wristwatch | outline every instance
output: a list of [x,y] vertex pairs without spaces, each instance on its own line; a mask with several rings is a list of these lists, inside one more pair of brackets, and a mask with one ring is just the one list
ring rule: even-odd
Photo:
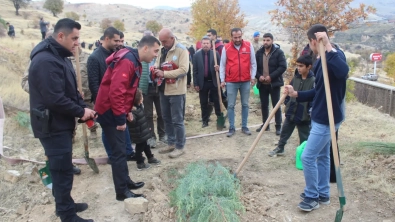
[[336,52],[338,51],[334,48],[332,48],[331,52],[337,53]]

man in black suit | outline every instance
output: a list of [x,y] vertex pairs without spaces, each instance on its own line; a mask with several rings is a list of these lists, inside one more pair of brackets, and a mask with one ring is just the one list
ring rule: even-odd
[[[217,116],[221,115],[220,107],[217,88],[218,87],[216,77],[216,73],[219,69],[219,65],[215,66],[214,57],[213,51],[209,49],[211,49],[211,42],[209,36],[204,36],[201,42],[202,46],[201,50],[197,51],[193,57],[193,80],[195,90],[199,92],[203,124],[202,127],[207,127],[210,113],[208,106],[208,102],[209,94],[213,99],[215,108],[215,112]],[[220,63],[220,57],[218,52],[216,52],[217,65]]]

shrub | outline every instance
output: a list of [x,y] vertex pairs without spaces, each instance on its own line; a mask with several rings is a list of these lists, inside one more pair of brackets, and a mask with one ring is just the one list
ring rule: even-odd
[[80,17],[77,13],[73,12],[66,12],[65,15],[66,18],[69,18],[74,20],[77,21],[81,18]]
[[177,208],[176,215],[177,221],[214,222],[223,222],[221,221],[235,222],[239,221],[238,213],[245,210],[240,200],[240,181],[231,174],[228,169],[218,164],[191,163],[187,167],[185,172],[177,182],[178,187],[170,193],[171,201],[171,205]]
[[25,127],[28,128],[32,127],[30,125],[30,117],[27,113],[19,111],[15,117],[14,117],[15,119],[21,127]]
[[355,95],[354,94],[355,86],[355,82],[351,80],[348,79],[346,83],[346,93],[345,98],[347,103],[348,102],[355,101],[356,99]]

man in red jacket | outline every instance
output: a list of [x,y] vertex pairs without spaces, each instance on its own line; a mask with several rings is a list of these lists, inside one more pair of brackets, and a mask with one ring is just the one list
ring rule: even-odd
[[247,135],[252,135],[247,126],[249,107],[250,86],[255,84],[256,64],[254,49],[251,43],[242,39],[242,30],[239,28],[233,28],[231,31],[232,42],[224,46],[222,52],[220,68],[221,87],[226,87],[228,103],[227,114],[228,114],[230,127],[226,137],[231,137],[235,133],[234,116],[234,108],[238,91],[240,91],[242,110],[242,132]]
[[117,200],[122,201],[127,198],[139,197],[143,194],[135,194],[129,190],[141,188],[144,184],[143,182],[135,183],[130,179],[126,158],[125,138],[124,131],[126,128],[126,120],[132,121],[132,117],[131,111],[134,98],[139,82],[142,70],[141,61],[149,63],[158,55],[160,43],[154,36],[145,36],[139,41],[138,49],[124,48],[110,55],[106,60],[108,67],[101,83],[95,105],[95,109],[99,115],[97,121],[99,122],[112,150],[111,163],[113,178]]

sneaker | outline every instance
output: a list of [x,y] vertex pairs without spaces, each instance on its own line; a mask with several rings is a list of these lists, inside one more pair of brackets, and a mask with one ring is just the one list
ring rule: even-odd
[[229,132],[225,135],[228,137],[232,137],[235,133],[235,129],[229,129]]
[[175,145],[168,145],[167,147],[161,148],[160,148],[158,152],[161,154],[163,154],[171,152],[175,150]]
[[305,197],[302,202],[299,203],[298,208],[304,211],[309,212],[315,209],[318,209],[319,207],[318,197],[317,199],[313,199],[311,198]]
[[152,157],[148,159],[148,163],[151,164],[158,165],[162,162],[154,157]]
[[242,133],[246,134],[247,135],[251,135],[251,133],[247,127],[243,127],[242,129]]
[[167,137],[165,136],[161,137],[159,139],[160,142],[167,143]]
[[208,127],[208,121],[203,121],[202,128]]
[[281,125],[277,126],[276,124],[276,134],[277,136],[281,135]]
[[130,155],[127,155],[126,160],[129,161],[136,161],[136,157],[134,153]]
[[[327,205],[331,204],[330,203],[330,199],[329,197],[325,197],[319,196],[318,200],[320,204]],[[305,193],[301,193],[300,196],[300,197],[303,201],[304,198],[306,198]]]
[[170,154],[169,152],[169,157],[172,158],[176,158],[184,154],[185,153],[184,149],[174,149]]
[[147,142],[150,147],[151,148],[155,148],[157,145],[156,138],[153,137],[149,139],[148,140]]
[[140,170],[145,170],[150,168],[150,164],[147,164],[143,162],[144,163],[138,164],[137,163],[137,168],[140,172]]
[[282,149],[278,147],[277,147],[272,151],[270,151],[268,155],[271,157],[278,156],[283,156],[284,154],[284,149]]

